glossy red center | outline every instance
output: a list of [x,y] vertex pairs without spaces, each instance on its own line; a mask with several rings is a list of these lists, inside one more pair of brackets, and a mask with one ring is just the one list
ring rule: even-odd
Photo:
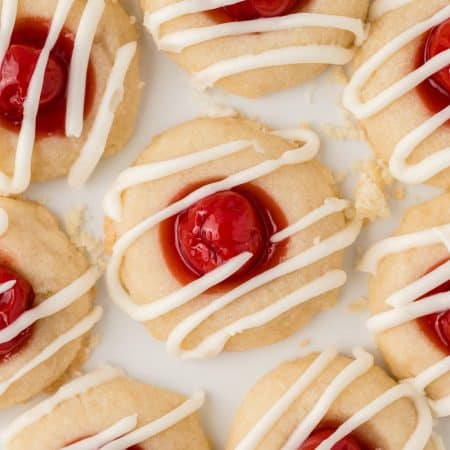
[[[450,104],[450,66],[447,66],[419,85],[418,88],[419,93],[424,102],[433,113],[439,112]],[[432,58],[442,52],[450,49],[450,18],[440,25],[434,28],[428,33],[419,49],[417,57],[416,66],[419,67]]]
[[[449,310],[443,312],[431,314],[420,318],[418,320],[419,325],[424,333],[431,339],[433,343],[445,353],[450,354],[450,307]],[[447,281],[433,290],[424,295],[420,300],[435,294],[449,292],[449,306],[450,304],[450,280]],[[431,271],[440,265],[432,268]]]
[[[234,257],[244,252],[250,252],[253,256],[230,280],[240,282],[279,262],[284,253],[286,243],[272,244],[270,240],[271,235],[287,225],[283,214],[266,193],[254,186],[246,185],[230,190],[217,193],[202,199],[178,215],[161,224],[161,240],[166,259],[171,270],[181,283],[185,284],[215,269]],[[186,191],[176,197],[175,201],[183,197],[196,188]]]
[[[12,323],[25,311],[29,309],[33,306],[34,298],[34,293],[32,288],[28,282],[16,273],[0,265],[0,287],[6,283],[15,283],[6,290],[1,289],[0,298],[0,329],[3,329]],[[27,328],[10,341],[0,344],[0,361],[6,360],[16,353],[25,345],[31,334],[31,328]]]
[[[28,92],[29,85],[38,59],[45,42],[49,28],[48,21],[41,19],[24,19],[17,22],[12,36],[11,43],[6,53],[0,69],[0,116],[2,124],[7,127],[16,130],[20,127],[23,117],[24,105]],[[74,41],[74,35],[69,31],[64,29],[50,55],[47,63],[39,105],[36,126],[37,134],[63,134],[65,125],[66,99],[68,80],[68,69],[70,65]],[[85,113],[87,113],[92,101],[94,82],[92,69],[90,67],[88,71],[85,105]]]
[[[334,428],[325,428],[320,430],[314,431],[308,439],[300,446],[298,450],[314,450],[324,441],[333,434],[337,430]],[[350,435],[344,438],[332,447],[332,450],[366,450],[366,447],[362,446],[354,436]]]
[[302,3],[305,3],[305,0],[246,0],[238,3],[223,7],[224,11],[229,15],[231,19],[239,21],[270,17],[282,16],[290,13]]

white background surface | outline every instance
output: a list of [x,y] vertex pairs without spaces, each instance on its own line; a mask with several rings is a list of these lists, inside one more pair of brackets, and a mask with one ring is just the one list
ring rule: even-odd
[[[99,287],[97,301],[105,307],[105,316],[96,331],[101,335],[101,343],[95,350],[87,366],[91,368],[104,361],[123,366],[132,375],[146,381],[189,394],[200,387],[208,393],[206,406],[202,410],[204,427],[216,450],[224,448],[233,415],[247,390],[265,373],[282,361],[336,343],[343,352],[349,352],[355,345],[362,345],[371,351],[375,348],[364,326],[367,313],[349,313],[348,306],[366,293],[366,276],[353,271],[356,247],[348,253],[348,270],[350,281],[341,293],[338,306],[314,319],[308,326],[287,340],[272,346],[240,354],[223,354],[210,361],[181,362],[167,355],[163,344],[150,338],[143,326],[129,319],[112,305],[102,282]],[[121,154],[101,163],[88,185],[80,191],[71,191],[64,180],[34,185],[26,195],[37,200],[45,199],[47,205],[62,216],[74,206],[86,204],[87,208],[87,227],[100,237],[102,221],[101,201],[105,191],[117,174],[132,162],[154,135],[170,127],[194,117],[201,112],[205,100],[191,90],[187,75],[156,50],[149,36],[144,32],[141,39],[142,60],[142,77],[146,84],[142,92],[141,112],[134,137]],[[294,127],[307,120],[322,137],[320,158],[335,171],[351,168],[353,163],[371,156],[366,144],[361,142],[338,142],[330,140],[320,132],[320,125],[340,123],[342,118],[337,106],[342,86],[331,83],[326,73],[320,79],[300,87],[256,101],[244,100],[219,94],[240,111],[273,127]],[[405,207],[436,194],[436,189],[412,188],[403,202],[391,201],[392,217],[384,221],[378,221],[365,229],[357,243],[358,247],[366,248],[368,244],[388,234],[397,224]],[[450,450],[450,419],[440,421],[438,428],[446,443],[446,448]],[[26,406],[21,406],[0,414],[0,430]],[[344,194],[351,196],[353,181],[351,174],[341,186]],[[127,8],[140,18],[136,0],[126,0]],[[311,339],[311,345],[305,348],[298,346],[305,339]]]

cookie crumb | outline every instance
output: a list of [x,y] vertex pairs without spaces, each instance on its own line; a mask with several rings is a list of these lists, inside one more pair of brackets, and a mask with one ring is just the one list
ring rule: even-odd
[[351,303],[347,308],[348,311],[352,313],[358,313],[366,311],[368,308],[368,299],[364,297],[360,297]]
[[365,131],[353,117],[350,112],[346,110],[343,106],[339,104],[338,107],[341,112],[343,124],[339,125],[325,124],[320,127],[323,132],[329,137],[337,141],[367,141],[367,139]]
[[315,245],[315,246],[319,244],[321,242],[321,238],[320,236],[316,236],[313,240],[313,245]]
[[397,183],[394,189],[393,195],[396,200],[402,200],[405,198],[406,194],[405,187]]
[[347,170],[343,170],[341,171],[337,171],[333,174],[335,182],[338,184],[343,182],[348,176],[349,175],[349,171]]
[[304,339],[299,343],[299,347],[301,348],[305,348],[309,346],[311,344],[311,340],[310,338],[306,338]]
[[329,71],[328,76],[328,80],[333,83],[337,84],[346,85],[349,81],[348,75],[347,75],[342,66],[333,66]]

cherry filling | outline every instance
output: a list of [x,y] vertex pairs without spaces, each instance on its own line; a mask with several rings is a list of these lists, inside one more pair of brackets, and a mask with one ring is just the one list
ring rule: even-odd
[[[335,432],[337,428],[323,428],[313,432],[303,444],[301,444],[298,450],[315,450],[318,446]],[[348,435],[341,440],[333,446],[331,450],[367,450],[367,447],[363,446],[353,435]]]
[[[10,282],[15,282],[14,285],[0,294],[0,329],[3,329],[12,323],[25,311],[29,309],[33,306],[34,298],[34,292],[30,284],[26,280],[16,273],[0,265],[0,285]],[[25,345],[31,334],[31,327],[21,332],[18,336],[7,342],[0,344],[0,361],[4,361],[8,359],[20,350]]]
[[[12,35],[11,42],[0,69],[0,120],[2,125],[10,129],[19,130],[23,117],[24,103],[27,96],[29,86],[40,52],[44,45],[49,29],[49,22],[45,20],[36,18],[27,18],[17,22]],[[74,42],[74,36],[69,30],[63,29],[49,57],[45,73],[36,122],[36,130],[39,135],[48,134],[64,134],[68,78],[68,69],[70,65]],[[85,115],[89,112],[92,102],[94,87],[94,79],[93,70],[89,66],[87,80],[85,102]]]
[[[429,109],[434,113],[439,112],[450,104],[450,65],[434,74],[418,86],[418,91],[422,99]],[[450,49],[450,18],[430,31],[425,37],[422,44],[419,49],[416,60],[416,66],[419,67],[436,55],[446,50]]]
[[[276,244],[270,242],[271,235],[287,225],[287,221],[278,207],[264,191],[251,185],[247,185],[220,192],[204,198],[174,217],[161,224],[160,232],[164,255],[171,271],[182,284],[186,284],[218,267],[234,257],[244,252],[251,252],[253,256],[245,265],[228,280],[234,283],[245,281],[260,272],[277,264],[284,255],[287,242]],[[197,186],[179,194],[173,201],[178,200],[199,187]]]
[[[431,340],[435,345],[445,353],[450,355],[450,308],[446,311],[432,314],[418,318],[417,321],[421,329]],[[449,292],[449,308],[450,306],[450,280],[446,281],[446,282],[429,292],[418,300],[422,300],[426,297],[440,293]],[[445,261],[430,269],[430,271],[441,265],[448,261]]]

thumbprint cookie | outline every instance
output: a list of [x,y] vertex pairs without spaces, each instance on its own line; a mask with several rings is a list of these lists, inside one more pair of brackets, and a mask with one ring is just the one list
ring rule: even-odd
[[139,78],[136,51],[137,31],[118,1],[108,0],[1,0],[0,5],[0,133],[0,193],[5,195],[22,193],[32,180],[44,180],[67,175],[70,185],[80,186],[86,181],[101,158],[119,151],[130,137],[136,117],[139,92]]
[[364,21],[366,17],[369,1],[364,0],[206,0],[199,2],[195,0],[141,0],[145,13],[145,26],[151,33],[159,49],[164,50],[177,63],[190,73],[195,87],[205,89],[216,85],[234,94],[249,97],[257,97],[294,86],[315,77],[329,65],[344,65],[352,59],[355,46],[361,44],[365,37]]
[[375,335],[378,345],[392,371],[397,378],[408,380],[430,397],[430,404],[435,415],[439,417],[450,415],[450,207],[450,194],[445,194],[426,203],[414,207],[408,210],[394,236],[379,242],[369,249],[360,264],[361,269],[372,274],[369,287],[370,307],[373,315],[368,323],[369,330]]
[[204,400],[204,393],[200,391],[187,398],[177,393],[147,384],[128,377],[119,369],[108,366],[103,366],[61,387],[57,392],[17,418],[5,429],[0,432],[4,450],[85,450],[89,449],[108,450],[209,450],[210,446],[201,428],[197,411],[202,407]]
[[273,131],[255,122],[241,118],[201,118],[176,127],[156,137],[133,166],[120,175],[106,196],[104,204],[106,216],[106,247],[113,252],[107,271],[107,282],[112,300],[133,319],[146,323],[149,332],[158,339],[166,340],[169,353],[185,358],[199,358],[217,355],[221,350],[240,351],[273,343],[288,337],[309,321],[315,313],[334,305],[338,288],[346,282],[346,274],[342,270],[342,250],[352,244],[359,234],[361,224],[358,220],[347,224],[343,213],[349,202],[338,198],[331,174],[315,157],[319,148],[319,139],[311,130],[299,129]]
[[368,39],[355,56],[355,70],[344,92],[343,103],[362,123],[367,133],[368,139],[376,155],[388,163],[391,173],[396,179],[409,184],[429,183],[446,188],[450,188],[450,126],[450,6],[447,0],[424,0],[388,2],[382,0],[374,3],[372,13],[375,21],[371,26]]
[[100,307],[92,307],[93,287],[100,274],[96,267],[89,268],[86,258],[76,249],[65,234],[60,230],[57,220],[47,209],[33,202],[0,197],[0,408],[4,408],[27,400],[59,380],[68,370],[83,359],[90,329],[99,321],[102,312]]
[[246,396],[234,419],[226,450],[397,450],[401,449],[420,450],[441,450],[440,440],[433,432],[432,416],[425,398],[410,384],[398,384],[381,369],[374,365],[374,357],[362,349],[354,349],[354,359],[339,355],[334,349],[328,349],[319,354],[315,353],[302,358],[283,363],[259,380]]

